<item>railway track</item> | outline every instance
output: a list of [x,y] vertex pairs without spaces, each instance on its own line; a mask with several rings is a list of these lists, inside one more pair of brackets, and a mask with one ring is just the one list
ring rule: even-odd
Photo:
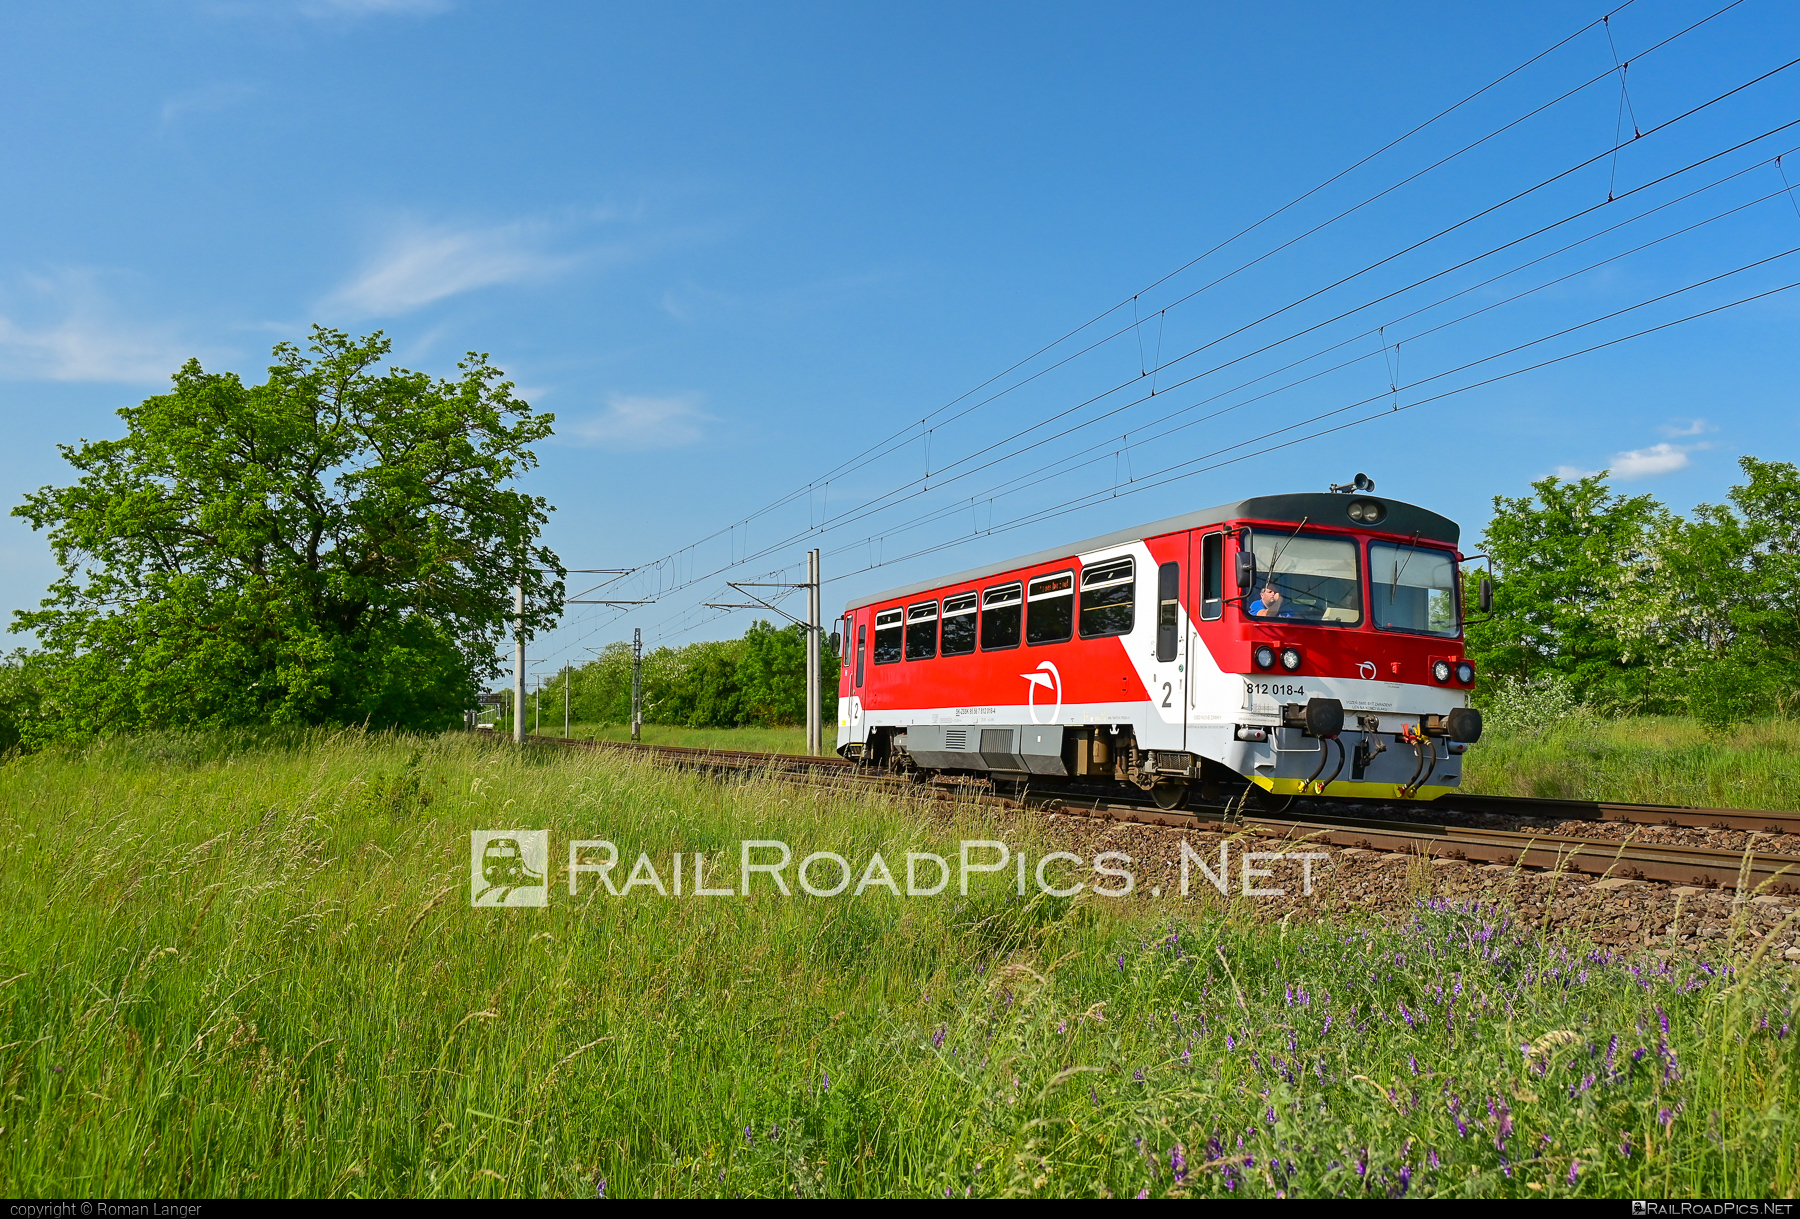
[[[929,790],[1104,819],[1217,832],[1253,832],[1265,838],[1465,860],[1512,867],[1559,868],[1569,872],[1693,885],[1800,894],[1800,856],[1755,850],[1756,834],[1800,834],[1800,813],[1474,795],[1447,796],[1432,805],[1441,812],[1735,830],[1752,835],[1745,850],[1655,844],[1554,833],[1402,820],[1362,814],[1387,812],[1395,806],[1369,802],[1330,801],[1280,814],[1222,807],[1175,811],[1048,786],[1026,784],[1017,792],[1003,796],[989,783],[980,787],[937,782]],[[687,768],[716,773],[760,771],[816,781],[872,783],[917,791],[918,785],[900,778],[864,771],[839,758],[536,737],[533,743],[648,754]]]

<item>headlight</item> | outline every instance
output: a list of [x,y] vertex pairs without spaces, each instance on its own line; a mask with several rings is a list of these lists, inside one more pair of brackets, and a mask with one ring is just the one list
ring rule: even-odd
[[1456,678],[1459,683],[1466,685],[1472,684],[1475,678],[1475,672],[1471,663],[1465,660],[1457,663],[1455,667]]
[[1276,662],[1276,654],[1274,648],[1265,644],[1256,647],[1253,653],[1254,662],[1257,667],[1265,670],[1273,668]]
[[1433,662],[1432,667],[1432,673],[1435,680],[1440,683],[1448,683],[1452,676],[1452,667],[1449,661],[1440,659]]
[[1348,507],[1348,515],[1353,521],[1364,524],[1373,525],[1381,521],[1385,514],[1385,507],[1378,502],[1358,499],[1351,502]]
[[1281,665],[1288,672],[1296,672],[1300,667],[1302,658],[1299,649],[1295,647],[1289,646],[1281,649],[1280,656]]

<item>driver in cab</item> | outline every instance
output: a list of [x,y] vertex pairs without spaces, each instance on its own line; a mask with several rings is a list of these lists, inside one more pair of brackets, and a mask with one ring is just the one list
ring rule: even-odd
[[1259,599],[1250,604],[1249,611],[1252,616],[1271,618],[1292,616],[1285,608],[1284,598],[1272,581],[1263,588]]

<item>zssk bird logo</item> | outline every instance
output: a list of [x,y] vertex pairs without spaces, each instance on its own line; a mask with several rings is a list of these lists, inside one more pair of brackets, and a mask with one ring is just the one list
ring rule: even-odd
[[1053,662],[1046,660],[1039,664],[1037,671],[1020,674],[1028,682],[1028,711],[1034,724],[1044,722],[1039,719],[1035,699],[1037,689],[1041,687],[1054,693],[1055,702],[1053,707],[1047,708],[1050,712],[1049,723],[1054,723],[1061,706],[1062,688],[1060,674]]

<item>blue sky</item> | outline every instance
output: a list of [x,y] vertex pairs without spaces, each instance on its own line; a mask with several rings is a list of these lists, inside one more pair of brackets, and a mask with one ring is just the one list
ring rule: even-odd
[[[639,627],[661,642],[738,634],[749,620],[699,608],[730,596],[721,581],[794,578],[809,544],[825,548],[828,608],[858,594],[1262,491],[1316,489],[1367,470],[1385,493],[1443,510],[1477,534],[1491,500],[1548,473],[1602,469],[1680,509],[1724,496],[1740,453],[1795,461],[1798,289],[1432,402],[1416,400],[1800,281],[1800,215],[1773,159],[1800,186],[1800,127],[1764,134],[1800,117],[1800,66],[1671,121],[1800,55],[1800,8],[1775,0],[1708,3],[1635,0],[1600,27],[1603,4],[692,5],[505,4],[460,0],[11,4],[1,14],[0,396],[10,431],[0,475],[11,496],[67,477],[54,445],[118,433],[114,410],[157,391],[186,356],[260,378],[270,345],[315,323],[392,335],[399,364],[446,373],[465,349],[485,350],[558,425],[529,484],[557,506],[549,538],[571,567],[644,566],[614,593],[659,600],[628,615],[581,606],[531,651],[544,670]],[[14,518],[0,526],[0,609],[33,604],[53,571],[44,541]],[[1558,50],[1170,279],[1181,266],[1572,34]],[[1409,408],[1269,453],[1258,450],[1397,405]],[[1574,89],[1572,94],[1434,169],[1429,165]],[[1004,370],[1102,313],[1095,325],[1008,375]],[[1598,155],[1600,159],[1478,219],[1468,218]],[[1577,325],[1583,328],[1459,372],[1445,372]],[[896,433],[903,438],[857,469],[843,463]]]

